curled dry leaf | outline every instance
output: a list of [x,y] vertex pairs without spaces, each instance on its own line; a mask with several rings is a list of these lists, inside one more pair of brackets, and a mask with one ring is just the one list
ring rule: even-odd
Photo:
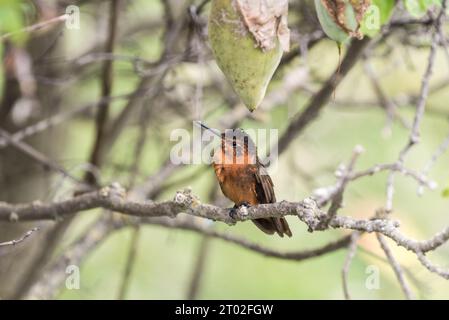
[[246,27],[256,40],[258,46],[264,51],[271,50],[277,46],[277,40],[279,41],[283,50],[288,52],[290,45],[290,31],[288,27],[287,17],[288,13],[288,0],[234,0],[234,4],[242,16]]
[[[363,39],[363,35],[360,31],[360,26],[366,11],[371,4],[371,0],[320,0],[323,6],[329,15],[336,24],[346,33],[351,37],[355,37],[359,39]],[[350,15],[355,16],[355,21],[351,19]]]

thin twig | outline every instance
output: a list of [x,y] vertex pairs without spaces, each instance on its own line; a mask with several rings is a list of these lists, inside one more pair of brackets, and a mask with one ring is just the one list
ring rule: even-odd
[[[422,176],[427,177],[428,176],[430,171],[434,165],[435,165],[438,160],[449,148],[449,134],[444,140],[438,147],[434,154],[433,154],[431,158],[426,164],[422,171]],[[422,193],[422,188],[423,184],[421,182],[419,189],[418,188],[418,193]]]
[[310,231],[322,231],[331,228],[339,228],[364,232],[379,232],[406,249],[415,252],[426,252],[434,250],[449,241],[449,227],[445,228],[428,240],[418,241],[407,237],[399,231],[399,222],[388,219],[380,219],[360,220],[345,216],[335,216],[329,223],[327,227],[322,227],[322,221],[328,216],[317,205],[313,199],[307,198],[300,202],[290,202],[284,201],[272,204],[263,204],[247,208],[241,208],[234,217],[230,217],[228,209],[206,204],[201,204],[196,196],[192,195],[189,190],[181,191],[176,194],[173,201],[155,202],[148,201],[144,202],[125,200],[126,191],[117,184],[113,184],[98,191],[83,194],[68,200],[46,204],[35,202],[28,204],[10,204],[0,202],[0,221],[8,221],[12,222],[21,221],[52,220],[72,215],[79,211],[102,208],[117,212],[134,217],[139,221],[143,222],[147,219],[152,219],[156,217],[177,217],[181,212],[189,215],[221,222],[232,225],[239,221],[273,217],[284,217],[290,215],[296,216],[307,225]]
[[67,274],[65,272],[66,268],[71,265],[79,267],[88,253],[95,249],[101,243],[115,230],[112,226],[111,217],[110,215],[104,215],[95,222],[88,230],[85,237],[80,237],[68,248],[64,250],[60,257],[46,268],[44,270],[39,280],[33,284],[26,294],[24,296],[25,299],[47,299],[54,298],[59,292],[61,288],[61,285],[66,279]]
[[[89,103],[80,107],[51,116],[45,119],[39,121],[29,126],[24,128],[17,132],[11,135],[11,139],[17,142],[25,139],[35,135],[71,119],[77,115],[87,111],[91,109],[96,108],[100,106],[104,103],[108,103],[113,101],[127,99],[136,92],[131,92],[133,93],[101,98],[98,102]],[[6,139],[0,136],[0,149],[5,147],[9,145]]]
[[211,240],[209,236],[203,236],[200,241],[200,244],[196,258],[195,263],[193,267],[192,272],[190,283],[187,294],[187,299],[191,300],[196,299],[200,286],[202,278],[204,274],[204,270],[209,251]]
[[367,37],[364,40],[354,41],[349,48],[347,53],[341,64],[339,72],[335,71],[319,91],[312,98],[304,110],[293,117],[286,130],[280,138],[276,147],[278,152],[282,152],[287,148],[297,135],[303,131],[315,118],[317,118],[322,109],[328,102],[336,88],[353,67],[361,56],[364,50],[370,41]]
[[39,230],[40,229],[36,227],[28,231],[18,239],[11,240],[6,242],[0,243],[0,248],[8,246],[14,246],[21,243],[31,236],[33,233]]
[[[338,170],[339,172],[340,178],[334,191],[330,197],[332,200],[330,207],[328,211],[326,219],[324,221],[325,226],[334,218],[337,213],[337,211],[341,208],[343,200],[343,194],[345,190],[346,184],[350,181],[350,177],[354,169],[357,160],[360,155],[364,150],[363,147],[358,145],[354,148],[352,156],[347,166],[348,167],[343,167]],[[321,206],[321,203],[318,204]]]
[[67,20],[70,16],[70,14],[64,14],[54,18],[34,24],[35,25],[28,26],[20,30],[0,35],[0,42],[18,34],[23,33],[29,33],[37,31],[50,26],[56,23],[63,22]]
[[360,236],[360,232],[353,232],[351,235],[350,242],[348,247],[348,251],[343,268],[342,269],[342,279],[344,296],[346,300],[350,300],[351,298],[349,291],[348,284],[348,277],[350,266],[355,255],[357,250],[357,242]]
[[[103,138],[106,129],[109,113],[109,109],[110,105],[108,101],[105,101],[98,109],[96,119],[96,136],[89,162],[94,166],[100,167],[102,162],[101,151],[101,146],[103,143]],[[121,0],[112,0],[110,4],[108,37],[105,48],[105,52],[108,54],[113,54],[117,35],[117,29],[120,1]],[[113,81],[113,66],[114,60],[105,60],[103,65],[101,79],[101,99],[111,96]],[[97,185],[96,176],[87,171],[85,178],[86,182],[91,185]]]
[[427,258],[423,252],[417,252],[417,255],[419,260],[423,266],[424,266],[430,271],[444,278],[445,279],[449,280],[449,269],[443,269],[442,267],[435,265]]
[[131,231],[132,234],[129,247],[128,254],[126,261],[125,267],[121,281],[121,285],[119,287],[119,292],[117,296],[119,300],[124,300],[129,289],[130,281],[133,268],[136,259],[140,233],[140,226],[136,225]]
[[[426,70],[422,79],[422,81],[420,93],[416,107],[416,111],[408,141],[404,148],[400,151],[398,159],[396,163],[403,166],[406,157],[409,152],[420,140],[420,127],[425,111],[427,100],[429,93],[430,80],[433,72],[437,50],[440,34],[436,30],[432,36],[432,41]],[[393,209],[394,184],[395,178],[395,172],[391,171],[387,180],[387,189],[386,194],[387,198],[385,210],[389,214]],[[435,22],[435,28],[438,30],[442,24],[445,13],[446,4],[447,0],[443,0],[443,6]]]
[[4,130],[0,128],[0,134],[11,146],[25,154],[40,164],[47,168],[59,173],[68,178],[77,184],[86,186],[82,181],[77,178],[73,176],[65,169],[60,165],[49,158],[44,154],[25,143],[21,141],[17,141],[13,139],[13,138],[9,133]]
[[405,279],[403,270],[402,269],[400,265],[396,260],[393,255],[384,237],[378,233],[376,233],[376,236],[382,249],[384,252],[394,272],[403,291],[406,298],[406,299],[411,300],[413,299],[413,295]]

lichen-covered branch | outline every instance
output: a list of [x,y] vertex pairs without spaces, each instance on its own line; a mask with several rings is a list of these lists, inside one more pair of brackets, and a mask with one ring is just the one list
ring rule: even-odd
[[371,233],[377,232],[393,240],[396,244],[416,253],[423,253],[434,250],[449,241],[449,226],[445,228],[428,240],[419,241],[410,238],[401,233],[399,222],[389,219],[376,218],[372,219],[356,219],[346,216],[334,216],[327,224],[328,214],[320,209],[314,199],[307,198],[299,202],[292,202],[284,201],[272,204],[263,204],[248,208],[244,207],[238,210],[236,216],[231,217],[228,209],[201,203],[197,197],[188,190],[177,193],[172,201],[157,202],[149,201],[138,202],[126,199],[126,191],[119,185],[115,183],[110,186],[103,188],[98,191],[84,194],[68,200],[46,204],[38,202],[17,205],[0,202],[0,221],[12,221],[57,220],[81,211],[98,208],[102,208],[143,219],[159,217],[168,217],[173,218],[182,213],[197,217],[204,218],[225,223],[229,225],[233,225],[240,221],[272,217],[294,216],[307,225],[309,231],[321,231],[333,228],[352,230]]

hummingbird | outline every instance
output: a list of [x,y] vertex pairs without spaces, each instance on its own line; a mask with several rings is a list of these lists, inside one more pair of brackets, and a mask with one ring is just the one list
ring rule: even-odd
[[[266,169],[257,156],[257,149],[255,144],[250,137],[241,129],[229,129],[222,133],[210,128],[202,123],[199,123],[201,127],[219,137],[221,141],[221,145],[212,154],[213,167],[222,192],[229,199],[235,203],[235,205],[230,212],[231,217],[235,216],[236,210],[242,206],[247,207],[260,204],[275,203],[276,201],[273,182]],[[279,218],[273,217],[269,218],[253,219],[252,222],[261,230],[265,233],[271,235],[276,233],[281,237],[285,235],[291,237],[292,233],[285,218]]]

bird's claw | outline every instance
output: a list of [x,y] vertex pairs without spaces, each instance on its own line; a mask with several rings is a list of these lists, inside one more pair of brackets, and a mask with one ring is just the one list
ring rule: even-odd
[[239,205],[235,205],[234,207],[229,210],[229,216],[234,220],[238,220],[236,219],[239,215],[239,212],[242,207],[249,208],[250,206],[251,205],[247,202],[244,202]]
[[243,204],[242,202],[238,208],[244,207],[249,208],[251,205],[247,202],[243,202]]
[[229,213],[229,215],[232,220],[236,220],[236,218],[238,214],[237,212],[238,208],[234,207],[232,208],[230,208]]

